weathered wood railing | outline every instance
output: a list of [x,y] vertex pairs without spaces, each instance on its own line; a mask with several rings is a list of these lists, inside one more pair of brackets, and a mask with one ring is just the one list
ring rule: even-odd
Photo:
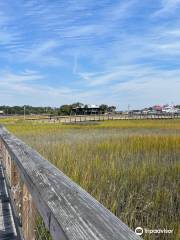
[[65,239],[74,240],[126,240],[141,239],[131,229],[104,207],[89,194],[79,186],[72,181],[53,165],[34,150],[8,132],[4,127],[0,126],[0,153],[11,191],[15,212],[22,230],[24,240],[42,240],[50,239],[61,240]]

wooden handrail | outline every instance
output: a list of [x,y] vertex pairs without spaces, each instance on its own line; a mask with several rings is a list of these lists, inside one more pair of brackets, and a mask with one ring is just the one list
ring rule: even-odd
[[48,161],[44,159],[41,155],[16,137],[7,131],[4,127],[0,126],[0,136],[1,144],[4,146],[18,170],[32,197],[34,203],[53,239],[56,240],[62,239],[77,240],[135,240],[142,239],[137,235],[125,224],[89,194]]

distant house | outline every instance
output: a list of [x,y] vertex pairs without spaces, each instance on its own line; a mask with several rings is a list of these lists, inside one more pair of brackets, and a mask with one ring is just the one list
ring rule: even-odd
[[75,115],[86,115],[99,114],[101,113],[100,108],[98,105],[83,105],[76,107],[72,109],[72,114]]
[[165,113],[173,113],[171,114],[179,113],[180,112],[179,109],[178,109],[173,106],[166,105],[164,106],[163,107],[162,112]]
[[0,115],[3,115],[4,113],[4,111],[0,110]]
[[142,111],[137,109],[135,109],[128,112],[131,113],[133,116],[133,114],[137,115],[142,113]]
[[163,107],[159,105],[156,105],[151,108],[155,111],[163,112],[162,111]]
[[144,108],[143,110],[142,108],[142,112],[141,110],[142,114],[148,114],[149,108]]

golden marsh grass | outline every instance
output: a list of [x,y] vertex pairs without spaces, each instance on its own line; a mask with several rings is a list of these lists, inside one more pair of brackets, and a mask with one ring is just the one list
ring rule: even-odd
[[180,215],[179,210],[179,183],[178,179],[180,174],[180,120],[146,120],[126,121],[107,121],[95,124],[74,125],[29,123],[21,121],[7,124],[8,129],[33,147],[54,164],[62,171],[85,189],[129,226],[134,229],[138,226],[145,227],[151,229],[165,228],[175,230],[172,235],[161,234],[156,236],[146,234],[143,239],[178,239],[179,229],[178,227]]

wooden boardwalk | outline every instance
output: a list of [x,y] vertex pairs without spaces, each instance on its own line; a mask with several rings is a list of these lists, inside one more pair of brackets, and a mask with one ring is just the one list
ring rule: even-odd
[[0,240],[15,240],[19,239],[17,235],[17,232],[15,227],[15,223],[13,217],[12,210],[10,202],[9,193],[8,195],[7,187],[4,175],[3,170],[1,163],[0,164]]

